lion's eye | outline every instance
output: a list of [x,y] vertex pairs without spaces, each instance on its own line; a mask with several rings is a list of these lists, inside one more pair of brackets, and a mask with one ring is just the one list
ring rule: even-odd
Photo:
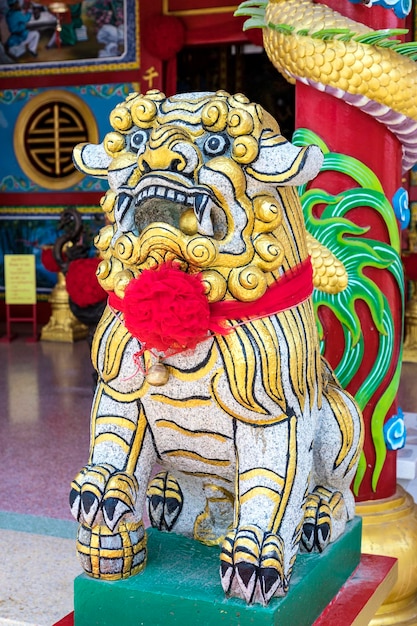
[[224,154],[229,146],[229,142],[228,138],[223,135],[219,134],[215,134],[208,137],[204,144],[204,150],[207,155],[211,156],[216,155],[220,155]]
[[147,134],[145,130],[141,130],[137,131],[131,136],[130,141],[130,145],[132,150],[136,152],[143,151],[146,144],[148,138]]

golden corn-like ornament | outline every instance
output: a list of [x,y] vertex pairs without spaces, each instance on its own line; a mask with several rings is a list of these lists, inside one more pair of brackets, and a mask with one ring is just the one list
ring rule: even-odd
[[335,294],[344,290],[348,284],[348,275],[345,267],[341,261],[337,259],[333,253],[316,239],[309,234],[307,236],[307,244],[309,255],[310,253],[313,269],[313,283],[315,288],[326,293]]

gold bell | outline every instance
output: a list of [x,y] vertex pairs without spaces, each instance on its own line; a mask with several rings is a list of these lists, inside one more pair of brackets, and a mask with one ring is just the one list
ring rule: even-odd
[[163,363],[159,362],[150,367],[146,374],[146,379],[149,384],[153,386],[161,386],[165,385],[168,381],[169,377],[169,370]]

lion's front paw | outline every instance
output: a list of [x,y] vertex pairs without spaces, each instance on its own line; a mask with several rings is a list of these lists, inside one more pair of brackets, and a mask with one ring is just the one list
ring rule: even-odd
[[224,540],[221,555],[221,579],[223,588],[226,594],[243,598],[248,604],[259,602],[265,606],[274,595],[281,596],[285,594],[288,588],[288,582],[284,576],[283,565],[284,544],[281,538],[271,533],[266,533],[257,526],[240,527],[228,533]]
[[107,580],[117,580],[135,575],[144,569],[146,563],[147,549],[146,545],[147,539],[143,523],[140,519],[132,522],[120,522],[117,531],[110,531],[107,526],[98,524],[91,528],[81,524],[78,529],[77,542],[77,551],[80,562],[86,573],[92,577]]
[[96,465],[92,464],[84,467],[74,479],[71,484],[70,500],[71,512],[78,521],[90,527],[103,521],[108,528],[113,531],[122,518],[126,518],[130,513],[135,514],[135,504],[138,491],[138,484],[134,476],[116,470],[113,466],[108,464]]

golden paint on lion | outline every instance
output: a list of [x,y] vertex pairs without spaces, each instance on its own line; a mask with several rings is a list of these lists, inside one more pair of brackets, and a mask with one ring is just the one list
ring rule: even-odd
[[[152,524],[161,530],[174,530],[211,544],[221,543],[221,581],[226,594],[265,604],[274,596],[285,595],[298,549],[321,550],[340,535],[355,512],[350,488],[363,440],[361,416],[353,399],[341,388],[321,355],[310,295],[313,288],[308,253],[319,268],[319,285],[333,291],[347,287],[344,267],[325,250],[321,258],[319,245],[307,237],[296,187],[317,175],[323,158],[317,146],[298,148],[283,138],[276,120],[241,94],[213,93],[181,94],[168,98],[154,89],[145,95],[133,93],[111,113],[112,130],[100,145],[83,144],[74,149],[74,162],[83,173],[107,178],[110,187],[101,204],[110,222],[95,240],[102,258],[97,277],[121,311],[107,309],[95,333],[91,357],[99,376],[92,416],[90,461],[72,483],[71,510],[84,529],[105,525],[117,546],[120,524],[140,523],[146,498]],[[157,350],[128,333],[123,312],[131,285],[153,267],[161,268],[173,262],[182,275],[200,276],[210,311],[235,311],[226,319],[227,335],[208,332],[193,349]],[[145,550],[141,534],[141,549],[136,551],[135,571],[145,566]],[[163,363],[164,371],[153,386],[147,374]],[[152,466],[157,462],[163,470],[151,481]],[[98,573],[102,578],[117,576],[115,569]],[[120,577],[127,571],[121,560]]]

